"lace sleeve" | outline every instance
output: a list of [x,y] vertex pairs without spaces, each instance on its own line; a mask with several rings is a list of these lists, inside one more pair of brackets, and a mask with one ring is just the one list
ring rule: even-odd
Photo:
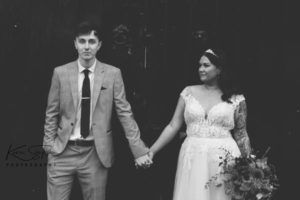
[[249,139],[246,127],[247,113],[247,109],[245,100],[243,98],[243,100],[239,102],[239,103],[236,107],[234,116],[235,120],[235,126],[233,130],[233,136],[241,152],[242,156],[249,156],[251,152],[250,139]]
[[180,96],[184,99],[185,102],[189,94],[189,87],[187,87],[189,86],[185,87],[181,93],[180,92]]

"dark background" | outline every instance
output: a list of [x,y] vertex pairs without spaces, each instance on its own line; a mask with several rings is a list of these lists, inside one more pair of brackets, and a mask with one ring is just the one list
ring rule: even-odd
[[[47,96],[54,67],[76,59],[76,52],[73,45],[72,31],[75,24],[84,19],[91,19],[103,27],[105,34],[103,46],[98,56],[100,60],[119,67],[122,71],[126,86],[128,99],[132,105],[135,116],[142,131],[142,139],[150,146],[171,118],[180,92],[186,85],[195,84],[197,80],[197,60],[200,53],[206,46],[212,45],[222,47],[228,54],[230,69],[247,99],[248,111],[248,129],[253,147],[261,154],[270,146],[268,155],[270,162],[276,166],[281,186],[274,199],[280,199],[297,194],[297,183],[299,175],[299,144],[300,114],[298,48],[297,20],[299,16],[296,4],[290,1],[276,0],[260,1],[220,0],[86,0],[0,0],[0,40],[2,116],[1,151],[1,193],[8,199],[13,200],[22,198],[35,200],[46,199],[46,157],[37,156],[33,158],[27,148],[42,144],[44,118]],[[108,199],[146,199],[153,200],[160,199],[167,200],[171,199],[178,151],[182,140],[178,137],[158,155],[152,168],[147,170],[135,170],[131,153],[118,122],[114,119],[115,135],[116,163],[111,170],[108,188]],[[71,199],[81,199],[80,186],[75,181]],[[129,32],[113,31],[120,23],[128,27]],[[204,29],[208,35],[196,38],[194,32]],[[20,147],[20,154],[12,154],[12,148]]]

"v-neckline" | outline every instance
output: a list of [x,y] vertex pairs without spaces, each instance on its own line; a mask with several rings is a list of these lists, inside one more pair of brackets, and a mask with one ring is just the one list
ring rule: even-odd
[[191,95],[194,99],[199,105],[203,111],[204,112],[204,116],[205,120],[207,120],[210,113],[213,109],[219,105],[224,103],[224,101],[221,101],[217,103],[212,106],[207,110],[206,110],[198,99],[191,94]]

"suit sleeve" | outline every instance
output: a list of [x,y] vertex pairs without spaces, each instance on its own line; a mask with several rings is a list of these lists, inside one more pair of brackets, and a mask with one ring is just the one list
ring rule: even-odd
[[118,117],[120,121],[125,132],[126,138],[128,139],[129,145],[133,154],[135,158],[137,158],[148,153],[149,149],[145,146],[144,142],[141,140],[140,135],[140,131],[136,122],[134,119],[130,104],[129,103],[126,99],[124,83],[123,82],[122,76],[120,70],[117,70],[116,74],[115,75],[113,93],[114,91],[114,101],[117,114]]
[[54,70],[52,78],[50,90],[48,96],[48,100],[45,117],[44,134],[43,142],[43,146],[44,150],[48,153],[50,153],[53,146],[54,140],[56,136],[57,132],[59,116],[59,110],[60,100],[59,96],[60,92],[60,83],[58,75],[56,70]]

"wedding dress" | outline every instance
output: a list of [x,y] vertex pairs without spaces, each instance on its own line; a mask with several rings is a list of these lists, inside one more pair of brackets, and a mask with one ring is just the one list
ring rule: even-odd
[[240,102],[244,100],[243,95],[233,95],[230,99],[231,103],[227,102],[221,102],[213,106],[210,110],[206,112],[200,102],[191,92],[190,87],[186,87],[180,95],[184,99],[185,105],[184,117],[187,128],[186,132],[187,136],[182,145],[179,156],[174,189],[174,200],[230,200],[230,197],[226,195],[223,187],[218,187],[211,183],[207,189],[205,186],[209,179],[220,172],[221,168],[219,165],[221,159],[226,153],[225,149],[231,153],[235,157],[240,156],[240,151],[236,143],[231,134],[231,131],[234,127],[234,112]]

